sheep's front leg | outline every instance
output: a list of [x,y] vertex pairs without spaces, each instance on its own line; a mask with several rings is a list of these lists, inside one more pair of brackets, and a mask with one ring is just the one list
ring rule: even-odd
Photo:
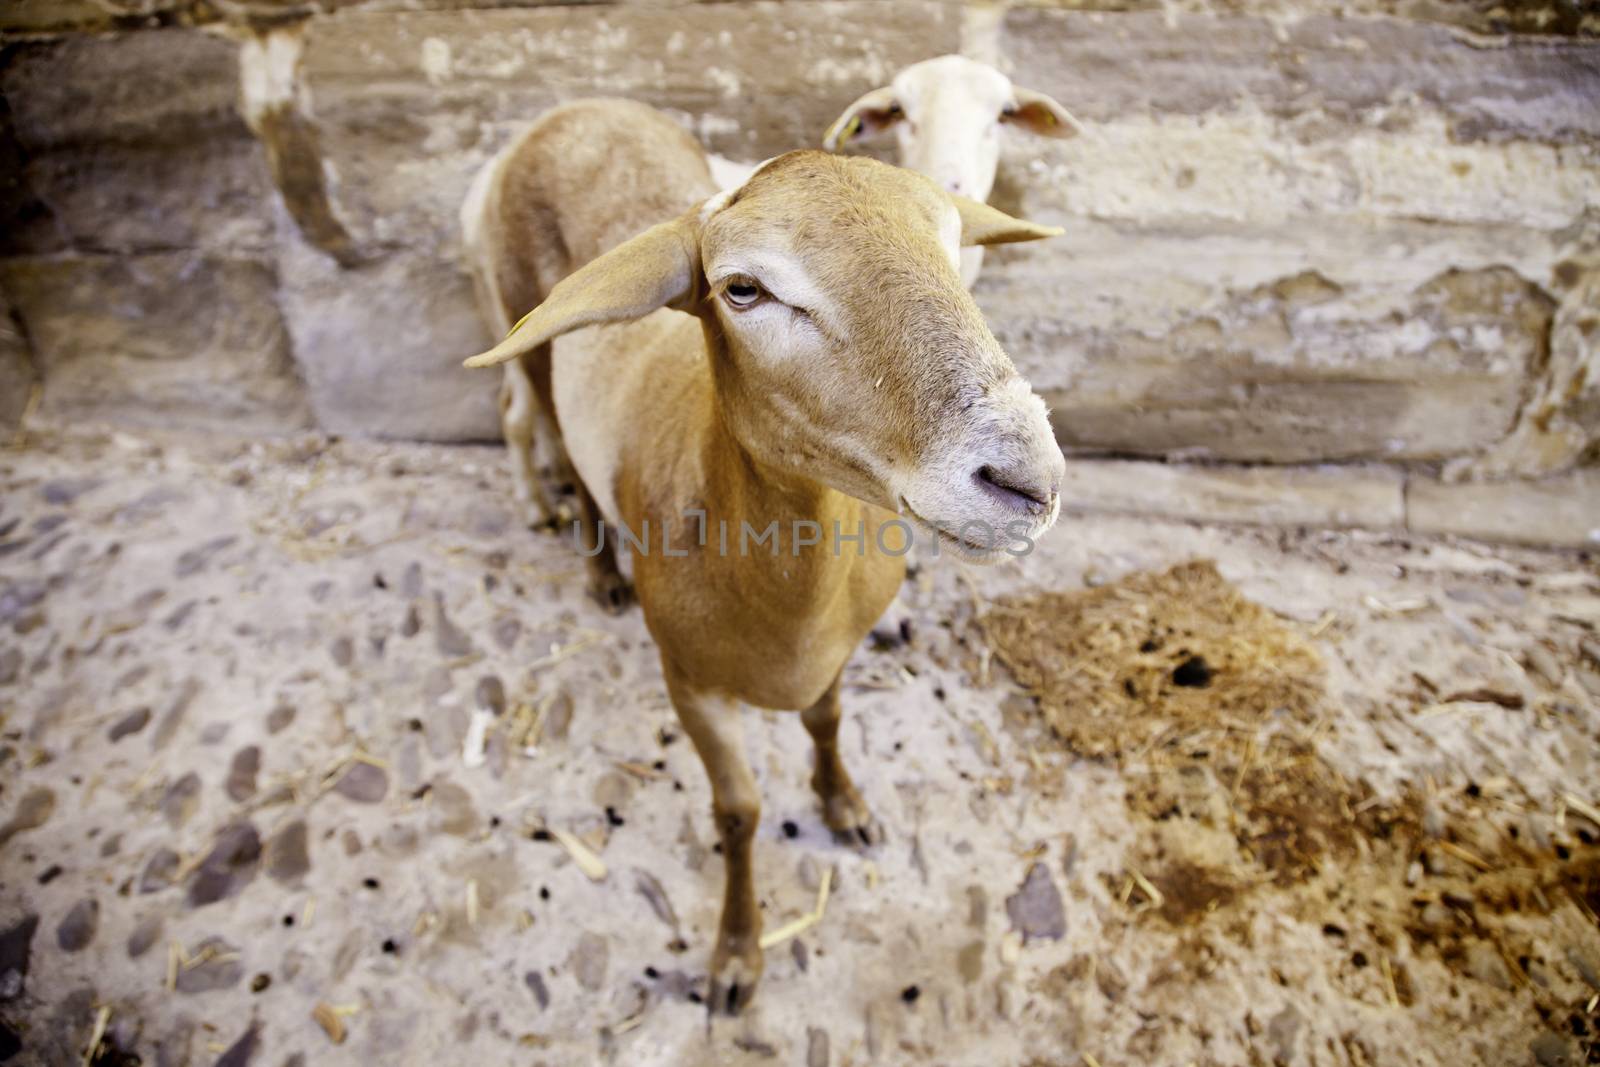
[[744,751],[741,709],[736,702],[698,691],[677,677],[669,664],[665,664],[669,693],[680,720],[696,748],[708,774],[713,796],[713,810],[722,846],[725,869],[725,890],[717,943],[711,958],[709,1000],[711,1010],[737,1013],[751,1000],[765,966],[760,945],[761,919],[754,889],[751,849],[760,814],[760,797]]
[[837,736],[841,714],[840,681],[837,676],[828,689],[816,703],[802,712],[802,721],[813,739],[815,763],[812,784],[822,804],[824,820],[839,840],[847,843],[869,845],[880,843],[884,837],[882,829],[856,788],[838,753]]

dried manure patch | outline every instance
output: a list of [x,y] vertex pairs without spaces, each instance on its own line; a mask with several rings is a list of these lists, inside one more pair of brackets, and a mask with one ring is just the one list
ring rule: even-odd
[[1600,1063],[1592,1022],[1600,881],[1600,828],[1575,811],[1551,825],[1536,816],[1539,803],[1511,779],[1443,784],[1424,773],[1396,795],[1379,796],[1364,782],[1347,780],[1319,754],[1319,740],[1338,712],[1325,688],[1322,661],[1308,633],[1244,598],[1209,562],[1195,561],[1088,590],[1040,593],[998,601],[977,623],[996,657],[1034,697],[1041,722],[1062,748],[1119,769],[1137,836],[1125,853],[1126,870],[1102,875],[1102,885],[1124,910],[1123,936],[1176,935],[1173,975],[1200,986],[1261,961],[1258,916],[1273,915],[1279,928],[1296,927],[1330,986],[1354,1002],[1397,1010],[1423,1004],[1459,1025],[1512,1011],[1528,1030],[1571,1045],[1581,1062]]
[[1275,712],[1305,718],[1322,699],[1322,663],[1310,643],[1224,580],[1210,561],[1191,561],[1160,573],[1138,573],[1092,590],[1001,599],[979,622],[999,659],[1034,693],[1054,734],[1072,750],[1088,756],[1129,757],[1175,733],[1247,730]]
[[[1302,881],[1314,874],[1324,852],[1353,846],[1352,788],[1315,755],[1312,738],[1325,699],[1322,660],[1308,638],[1238,592],[1209,561],[1191,561],[1158,573],[1137,573],[1093,590],[1003,599],[979,623],[996,656],[1034,696],[1053,737],[1076,754],[1115,761],[1124,772],[1136,812],[1158,822],[1180,817],[1228,826],[1242,856],[1280,885]],[[1236,895],[1219,889],[1198,894],[1202,903]],[[1190,908],[1162,909],[1178,917],[1190,914]]]

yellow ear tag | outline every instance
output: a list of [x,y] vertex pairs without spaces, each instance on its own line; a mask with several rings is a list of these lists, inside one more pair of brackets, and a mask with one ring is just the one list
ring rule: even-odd
[[1054,113],[1047,110],[1043,112],[1047,125],[1053,125],[1057,123],[1057,119]]
[[526,314],[514,324],[506,336],[508,338],[515,334],[528,320],[538,308],[536,307]]
[[854,115],[847,125],[843,133],[843,139],[846,140],[853,138],[862,126],[862,118],[858,115]]

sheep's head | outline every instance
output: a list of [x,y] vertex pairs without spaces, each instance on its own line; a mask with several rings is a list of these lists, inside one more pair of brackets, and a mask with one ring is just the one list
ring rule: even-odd
[[971,559],[994,558],[1004,546],[1042,534],[1056,517],[1063,462],[1043,405],[997,343],[957,273],[961,247],[1038,239],[1060,232],[1014,218],[970,198],[949,194],[923,175],[868,159],[836,157],[813,151],[790,153],[763,166],[743,187],[709,201],[701,215],[700,247],[709,296],[704,309],[724,354],[712,363],[724,418],[752,456],[771,468],[805,474],[858,498],[901,512]]
[[992,67],[957,55],[949,55],[914,64],[899,73],[890,85],[867,93],[849,107],[825,134],[824,147],[833,152],[848,143],[867,139],[892,129],[898,138],[900,164],[930,177],[947,191],[985,201],[992,189],[998,164],[1000,126],[1013,125],[1050,138],[1070,138],[1082,130],[1068,110],[1046,95],[1011,85],[1011,80]]

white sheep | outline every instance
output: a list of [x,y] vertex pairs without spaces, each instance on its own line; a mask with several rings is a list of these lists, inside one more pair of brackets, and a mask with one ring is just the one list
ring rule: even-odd
[[[1077,136],[1083,129],[1067,109],[1045,94],[1013,85],[1008,77],[990,66],[955,54],[915,63],[901,71],[889,85],[863,94],[840,115],[824,136],[823,147],[832,151],[892,130],[897,137],[899,164],[928,176],[949,192],[986,201],[992,190],[999,162],[1001,127],[1008,125],[1047,137],[1063,139]],[[962,279],[970,289],[982,266],[983,248],[968,248],[962,252]]]

